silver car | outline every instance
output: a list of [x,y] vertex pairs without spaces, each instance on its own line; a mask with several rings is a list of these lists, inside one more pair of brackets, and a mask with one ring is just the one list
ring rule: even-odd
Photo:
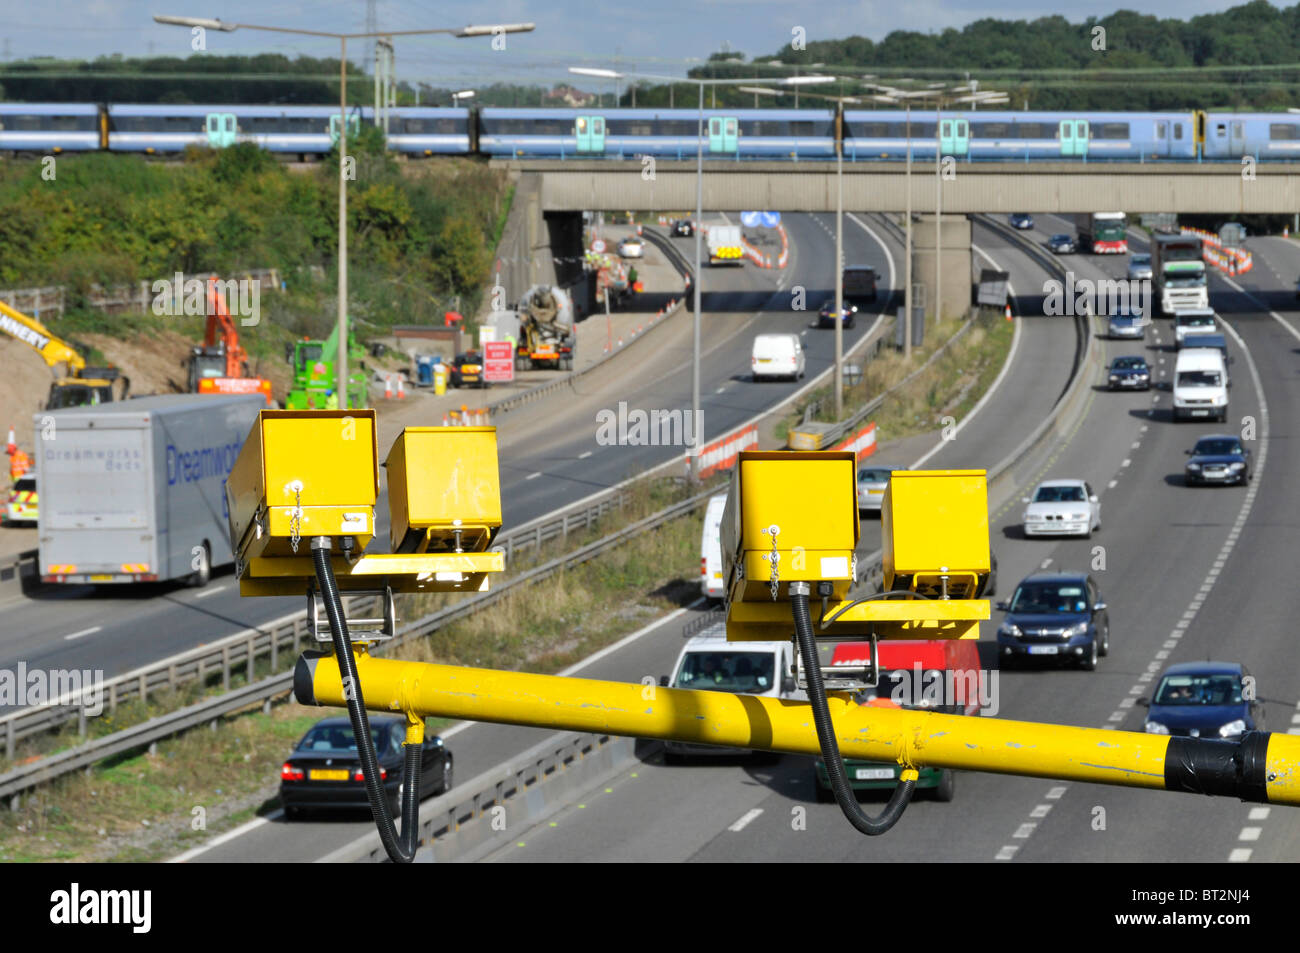
[[884,495],[890,480],[891,472],[890,468],[868,467],[857,471],[857,505],[859,512],[870,511],[880,512]]
[[1134,280],[1153,279],[1151,254],[1133,254],[1130,258],[1128,269],[1128,280]]
[[1147,321],[1143,315],[1139,312],[1122,311],[1110,316],[1108,320],[1108,337],[1112,339],[1136,339],[1141,340],[1145,338]]

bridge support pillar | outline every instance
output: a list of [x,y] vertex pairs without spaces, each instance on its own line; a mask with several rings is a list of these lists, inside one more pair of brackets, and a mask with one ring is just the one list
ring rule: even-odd
[[935,215],[921,214],[919,222],[914,224],[912,281],[924,285],[927,317],[933,320],[935,315],[934,303],[939,300],[939,313],[942,318],[965,316],[971,301],[972,254],[971,249],[971,222],[965,214],[943,214],[940,232],[941,270],[941,301],[936,295],[936,240]]

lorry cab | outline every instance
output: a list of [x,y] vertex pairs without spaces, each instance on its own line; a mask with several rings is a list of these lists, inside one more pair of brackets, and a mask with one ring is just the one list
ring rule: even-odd
[[1223,355],[1219,350],[1211,348],[1189,347],[1178,352],[1173,383],[1173,419],[1177,421],[1200,418],[1226,422],[1228,409],[1228,377]]
[[707,504],[704,519],[701,542],[701,589],[703,597],[711,599],[722,599],[725,591],[720,535],[721,523],[727,497],[727,493],[720,493],[710,498]]
[[[797,690],[793,673],[793,642],[728,642],[724,624],[718,624],[689,640],[680,653],[672,676],[662,676],[661,684],[677,689],[729,692],[784,699],[805,699],[805,694]],[[767,753],[732,747],[665,741],[665,763],[675,763],[687,756],[749,755]]]

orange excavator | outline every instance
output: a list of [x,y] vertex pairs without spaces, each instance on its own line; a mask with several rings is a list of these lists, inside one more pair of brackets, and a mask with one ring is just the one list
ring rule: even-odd
[[188,368],[188,390],[192,393],[250,394],[262,393],[269,409],[275,406],[271,396],[271,384],[269,380],[251,376],[247,353],[240,343],[236,327],[218,290],[216,279],[209,279],[207,289],[207,320],[203,347],[195,347],[184,363]]

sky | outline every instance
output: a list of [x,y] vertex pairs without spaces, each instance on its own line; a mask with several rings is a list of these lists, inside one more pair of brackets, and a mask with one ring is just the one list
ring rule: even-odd
[[[567,75],[568,66],[600,67],[678,75],[726,44],[751,56],[775,53],[801,27],[810,41],[858,34],[879,40],[895,29],[926,31],[959,28],[980,18],[1027,19],[1058,14],[1075,23],[1124,8],[1162,17],[1186,17],[1225,10],[1237,4],[1213,0],[1002,0],[813,0],[625,0],[596,4],[589,0],[449,0],[375,0],[379,28],[393,30],[458,28],[467,24],[535,22],[534,33],[507,36],[505,50],[492,50],[489,38],[459,39],[448,36],[396,38],[396,63],[398,80],[448,86],[499,81],[548,85],[563,81],[594,90],[593,81]],[[364,32],[367,0],[48,0],[42,3],[8,0],[0,10],[0,61],[43,55],[86,59],[120,52],[123,56],[189,55],[192,37],[187,29],[153,23],[152,14],[219,18],[223,21],[333,32]],[[244,54],[277,51],[289,55],[338,56],[338,40],[242,30],[207,34],[207,53]]]

